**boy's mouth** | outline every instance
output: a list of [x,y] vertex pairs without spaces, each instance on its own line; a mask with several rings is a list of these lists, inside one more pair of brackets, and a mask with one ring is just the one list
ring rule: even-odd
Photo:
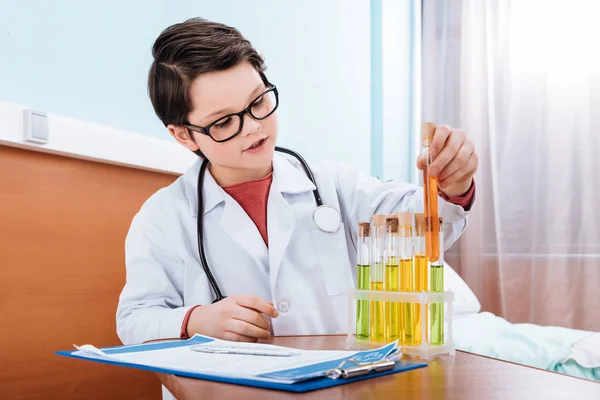
[[243,151],[246,152],[252,153],[257,152],[263,149],[265,144],[267,141],[268,137],[264,137],[256,141],[250,146]]

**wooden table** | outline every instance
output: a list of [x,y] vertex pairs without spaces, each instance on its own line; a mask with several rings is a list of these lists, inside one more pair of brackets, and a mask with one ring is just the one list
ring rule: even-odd
[[[302,394],[297,394],[194,379],[159,373],[158,378],[179,400],[198,399],[260,399],[260,400],[301,398],[352,399],[459,399],[463,400],[476,399],[544,399],[553,398],[582,400],[587,399],[600,399],[600,383],[577,378],[489,358],[458,351],[455,357],[444,356],[430,361],[428,367]],[[276,337],[268,342],[278,345],[308,349],[344,349],[345,336],[305,336],[303,337]]]

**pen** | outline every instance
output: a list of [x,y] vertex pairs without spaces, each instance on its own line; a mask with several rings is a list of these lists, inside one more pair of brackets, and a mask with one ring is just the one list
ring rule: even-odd
[[215,354],[232,354],[245,355],[268,356],[286,357],[300,355],[300,353],[291,351],[282,350],[266,349],[242,347],[230,346],[214,346],[196,345],[189,348],[193,351]]

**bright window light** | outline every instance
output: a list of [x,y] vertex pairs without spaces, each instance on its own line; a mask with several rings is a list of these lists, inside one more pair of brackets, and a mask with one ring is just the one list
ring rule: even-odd
[[566,78],[574,74],[591,73],[600,73],[600,25],[599,21],[600,9],[600,0],[519,0],[511,2],[510,11],[509,49],[510,65],[511,69],[516,72],[544,72],[554,76]]

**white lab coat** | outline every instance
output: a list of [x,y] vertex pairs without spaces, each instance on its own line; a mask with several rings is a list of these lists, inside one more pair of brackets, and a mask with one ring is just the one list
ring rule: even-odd
[[[384,183],[358,172],[347,166],[326,162],[311,166],[323,203],[340,210],[344,226],[336,233],[323,233],[313,225],[312,214],[316,207],[312,191],[315,187],[295,159],[275,153],[273,163],[274,173],[267,206],[268,249],[256,226],[236,201],[220,188],[207,169],[204,181],[204,205],[205,247],[210,268],[224,295],[253,294],[273,303],[279,310],[279,317],[271,321],[273,335],[347,334],[348,316],[346,291],[354,285],[356,270],[356,249],[358,222],[369,221],[373,214],[388,214],[399,211],[422,212],[422,188],[398,181]],[[132,344],[154,339],[179,337],[184,316],[192,305],[209,305],[213,299],[208,281],[199,260],[196,229],[197,207],[197,179],[201,163],[200,159],[182,176],[169,186],[160,190],[147,200],[133,220],[126,241],[126,283],[120,297],[117,312],[117,332],[123,343]],[[468,212],[439,198],[439,215],[444,217],[446,247],[453,243],[466,228]]]

